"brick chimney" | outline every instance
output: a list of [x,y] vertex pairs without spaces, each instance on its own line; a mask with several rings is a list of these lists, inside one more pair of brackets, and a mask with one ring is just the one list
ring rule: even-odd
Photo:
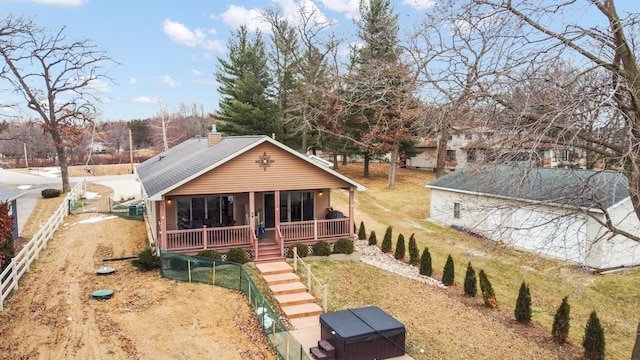
[[222,138],[222,134],[217,132],[216,127],[216,125],[212,125],[212,130],[208,134],[208,146],[210,147],[215,145],[220,142]]

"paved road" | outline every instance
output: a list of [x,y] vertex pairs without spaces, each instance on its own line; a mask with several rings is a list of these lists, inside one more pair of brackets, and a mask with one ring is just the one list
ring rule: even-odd
[[[26,221],[35,207],[43,189],[48,188],[61,188],[62,182],[60,178],[47,173],[34,174],[30,174],[0,169],[0,186],[6,186],[17,187],[24,194],[17,199],[18,219],[18,225],[19,233],[21,233]],[[69,178],[72,186],[77,183],[85,181],[89,183],[96,183],[110,187],[114,190],[113,200],[118,201],[122,201],[132,199],[141,199],[141,193],[140,185],[133,174],[125,175],[98,176],[76,177]]]

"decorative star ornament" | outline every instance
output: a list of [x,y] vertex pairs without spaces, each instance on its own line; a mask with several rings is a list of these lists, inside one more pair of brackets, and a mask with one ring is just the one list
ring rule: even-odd
[[271,159],[271,156],[266,154],[266,150],[262,155],[260,155],[258,160],[256,160],[256,164],[257,163],[262,167],[265,172],[267,168],[268,167],[275,161]]

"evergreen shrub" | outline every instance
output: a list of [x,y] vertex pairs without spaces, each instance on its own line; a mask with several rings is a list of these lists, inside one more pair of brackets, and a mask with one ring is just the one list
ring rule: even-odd
[[334,244],[334,248],[333,252],[337,254],[341,253],[344,254],[350,254],[354,252],[354,242],[346,238],[341,238]]
[[412,234],[409,239],[409,246],[408,244],[409,252],[409,264],[414,266],[419,264],[420,260],[420,255],[415,238],[415,234]]
[[454,264],[451,255],[448,255],[448,257],[443,270],[442,283],[447,286],[452,286],[454,283]]
[[470,297],[475,297],[477,294],[477,280],[475,272],[470,262],[468,264],[465,276],[464,287],[464,294]]
[[405,256],[406,252],[406,250],[404,236],[402,233],[400,233],[397,240],[394,257],[398,260],[403,260]]
[[390,226],[386,229],[385,233],[381,247],[381,251],[384,253],[388,253],[391,252],[392,246],[392,226]]
[[372,230],[369,237],[368,241],[368,245],[377,245],[377,239],[376,234],[374,230]]
[[314,257],[315,256],[329,256],[331,253],[331,248],[329,244],[325,241],[320,241],[315,244],[314,244],[312,248]]
[[432,261],[430,253],[427,247],[425,247],[421,256],[419,272],[422,275],[429,276],[429,278],[432,274],[433,269],[432,268]]
[[516,301],[516,305],[514,310],[514,314],[517,321],[523,324],[530,324],[532,315],[531,308],[531,301],[530,290],[527,284],[523,281],[520,288],[518,297]]

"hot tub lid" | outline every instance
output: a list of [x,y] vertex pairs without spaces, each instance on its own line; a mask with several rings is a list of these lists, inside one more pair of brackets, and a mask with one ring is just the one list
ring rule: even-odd
[[338,340],[346,344],[374,340],[384,337],[393,337],[405,333],[405,328],[403,324],[381,309],[375,306],[365,307],[324,314],[320,315],[320,324],[327,330]]

